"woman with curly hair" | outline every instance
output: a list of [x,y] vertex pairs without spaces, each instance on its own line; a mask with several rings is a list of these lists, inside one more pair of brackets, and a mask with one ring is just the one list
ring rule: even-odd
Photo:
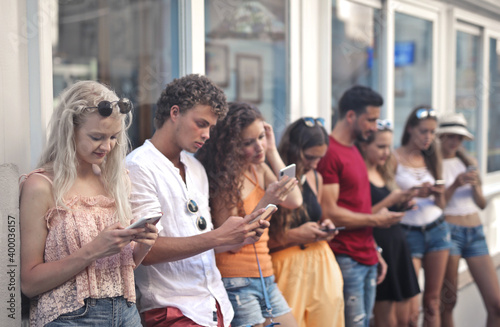
[[341,272],[334,255],[327,242],[333,238],[339,231],[328,232],[335,227],[329,218],[321,221],[322,211],[319,201],[321,197],[323,180],[320,174],[315,170],[319,161],[326,153],[330,141],[321,119],[306,117],[298,120],[288,126],[282,138],[278,148],[280,154],[286,165],[296,163],[296,175],[300,182],[299,186],[303,197],[303,205],[294,211],[281,206],[271,221],[269,246],[271,249],[272,261],[277,284],[291,308],[294,316],[301,327],[344,327],[344,317],[343,281]]
[[[280,169],[285,167],[276,148],[272,127],[265,122],[259,110],[254,106],[244,103],[230,103],[227,116],[216,125],[210,138],[196,154],[206,169],[210,185],[210,197],[214,226],[218,227],[231,215],[244,216],[269,204],[276,204],[288,208],[297,208],[302,202],[300,191],[296,186],[298,180],[285,178],[278,182],[277,177]],[[223,278],[224,283],[235,312],[232,327],[268,325],[271,319],[285,326],[296,326],[296,323],[285,300],[275,284],[271,259],[267,242],[269,237],[267,229],[255,245],[247,245],[232,251],[217,254],[217,264]],[[259,270],[259,261],[272,311],[268,312],[264,304],[265,296],[262,287]],[[265,162],[267,157],[270,167]]]
[[128,99],[119,99],[114,92],[98,82],[90,81],[81,81],[67,88],[60,96],[60,103],[52,115],[49,139],[36,170],[27,175],[22,185],[20,200],[21,244],[21,285],[23,293],[31,299],[30,326],[109,325],[120,322],[117,326],[140,326],[140,318],[135,305],[134,268],[139,265],[157,238],[157,228],[149,223],[145,228],[124,229],[130,222],[132,215],[129,199],[130,184],[124,165],[124,161],[129,142],[125,131],[130,126],[132,105]]

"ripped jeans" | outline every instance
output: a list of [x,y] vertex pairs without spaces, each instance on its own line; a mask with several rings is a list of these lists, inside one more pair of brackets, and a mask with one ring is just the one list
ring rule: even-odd
[[342,272],[344,283],[345,319],[345,327],[357,327],[359,326],[368,327],[375,300],[376,291],[377,265],[370,266],[361,264],[346,255],[337,255],[336,258]]

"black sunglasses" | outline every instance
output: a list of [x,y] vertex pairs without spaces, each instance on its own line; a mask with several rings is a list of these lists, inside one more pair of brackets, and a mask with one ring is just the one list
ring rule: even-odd
[[[190,199],[187,203],[186,206],[188,211],[193,214],[197,214],[198,210],[198,206],[196,202],[194,200]],[[202,231],[206,229],[207,227],[207,222],[205,218],[203,216],[199,215],[197,218],[196,223],[197,226],[200,231]]]
[[108,117],[112,114],[113,110],[113,104],[117,104],[119,108],[120,112],[120,113],[125,114],[129,113],[133,108],[133,104],[132,103],[129,99],[125,98],[118,99],[120,100],[109,102],[111,101],[104,100],[99,102],[97,106],[90,107],[86,107],[86,109],[97,109],[100,115],[104,117]]

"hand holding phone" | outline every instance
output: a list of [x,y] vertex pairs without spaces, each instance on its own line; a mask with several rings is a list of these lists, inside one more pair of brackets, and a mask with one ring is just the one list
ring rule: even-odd
[[320,229],[321,231],[329,233],[334,233],[336,231],[340,231],[345,229],[346,227],[344,226],[340,226],[342,227],[336,227],[332,229],[333,228],[325,227]]
[[142,217],[132,224],[125,228],[126,229],[143,228],[145,227],[147,223],[153,224],[157,223],[162,216],[164,215],[161,211],[160,213],[156,213],[147,215],[143,217]]
[[264,213],[263,213],[255,218],[251,221],[248,223],[251,224],[260,220],[268,220],[273,213],[277,210],[277,206],[273,204],[268,204],[265,209]]
[[445,180],[437,179],[439,180],[435,180],[434,186],[438,186],[445,185]]
[[296,177],[296,165],[294,164],[290,164],[290,165],[280,170],[279,175],[279,180],[281,180],[285,175],[288,176],[290,177],[288,178],[292,178]]

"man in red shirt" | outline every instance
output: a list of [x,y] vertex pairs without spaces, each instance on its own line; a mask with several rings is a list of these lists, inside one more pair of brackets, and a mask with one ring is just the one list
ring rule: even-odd
[[[330,246],[335,254],[343,275],[344,283],[345,318],[346,326],[368,326],[375,299],[376,285],[381,282],[385,276],[386,265],[377,249],[372,233],[372,228],[389,226],[400,221],[403,213],[390,212],[386,209],[372,215],[371,208],[371,198],[370,187],[366,167],[362,157],[354,143],[356,139],[367,139],[376,132],[376,121],[380,115],[380,108],[383,103],[382,97],[370,88],[359,86],[354,86],[343,94],[339,103],[339,120],[330,135],[330,143],[327,153],[318,164],[318,171],[322,174],[324,182],[323,193],[321,204],[325,218],[329,218],[338,226],[346,226],[346,230],[341,232],[331,241]],[[380,268],[377,278],[377,265],[380,261]]]

